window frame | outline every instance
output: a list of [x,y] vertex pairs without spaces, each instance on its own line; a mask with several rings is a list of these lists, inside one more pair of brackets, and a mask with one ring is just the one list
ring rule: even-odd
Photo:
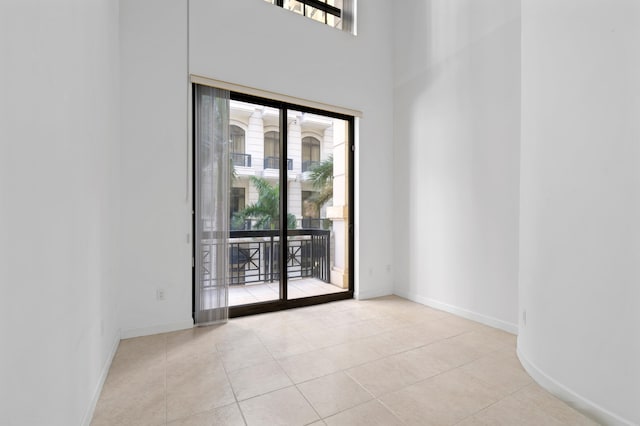
[[[343,14],[341,9],[332,5],[322,2],[318,0],[295,0],[300,3],[306,6],[309,6],[341,19],[342,19]],[[284,8],[284,0],[275,0],[274,4],[280,7]],[[306,15],[303,11],[303,15],[307,16]]]
[[[356,118],[359,114],[352,115],[334,111],[307,106],[296,103],[258,96],[238,91],[232,90],[229,97],[234,100],[258,104],[279,109],[281,111],[279,127],[285,131],[279,131],[280,151],[280,158],[287,158],[288,144],[287,119],[287,110],[293,110],[331,117],[343,120],[348,123],[348,136],[351,147],[348,151],[346,161],[347,170],[349,170],[347,177],[348,192],[347,201],[349,208],[349,213],[345,230],[348,240],[348,291],[292,299],[288,299],[288,279],[285,273],[280,282],[280,292],[283,299],[229,307],[229,318],[244,316],[319,304],[333,301],[353,299],[355,290],[355,218],[356,214],[355,195],[355,178],[356,174],[355,161]],[[280,190],[280,211],[287,211],[288,196],[287,173],[283,173],[283,166],[281,161],[279,178]],[[280,218],[281,222],[279,227],[283,240],[287,240],[288,234],[286,223],[287,214],[283,214]],[[287,257],[287,244],[281,244],[279,255],[283,259]],[[264,129],[265,133],[271,129]]]

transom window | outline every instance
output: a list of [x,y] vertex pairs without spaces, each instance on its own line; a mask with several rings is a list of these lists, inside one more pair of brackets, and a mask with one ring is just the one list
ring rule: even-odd
[[270,3],[325,24],[340,29],[351,32],[355,34],[354,25],[354,16],[353,12],[355,4],[355,0],[264,0]]

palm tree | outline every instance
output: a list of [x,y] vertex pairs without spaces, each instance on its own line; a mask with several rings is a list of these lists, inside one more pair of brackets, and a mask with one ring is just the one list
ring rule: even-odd
[[318,210],[333,197],[333,157],[331,154],[329,157],[311,168],[309,177],[315,189],[319,191],[309,198],[309,201],[315,205]]
[[[251,176],[250,181],[255,186],[258,191],[258,201],[246,207],[241,211],[235,214],[233,220],[235,226],[250,218],[256,220],[256,227],[259,229],[276,229],[279,223],[279,185],[272,185],[266,180],[262,178]],[[296,226],[296,220],[294,215],[288,213],[287,218],[287,227],[293,230]]]

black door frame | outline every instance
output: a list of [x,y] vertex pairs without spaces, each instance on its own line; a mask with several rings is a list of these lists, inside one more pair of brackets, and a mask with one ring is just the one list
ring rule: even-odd
[[[286,273],[280,273],[280,299],[237,306],[229,306],[229,318],[277,311],[341,300],[352,299],[354,294],[355,261],[354,227],[355,207],[354,203],[355,175],[355,118],[351,116],[255,96],[231,91],[230,99],[276,108],[280,111],[279,124],[280,130],[280,159],[287,159],[287,147],[288,136],[287,113],[289,109],[340,119],[348,122],[348,132],[350,148],[347,155],[348,171],[348,211],[349,215],[347,223],[348,241],[348,276],[349,286],[346,292],[335,293],[288,300],[288,278]],[[288,176],[287,161],[280,161],[279,170],[280,194],[280,220],[279,227],[281,241],[288,241],[287,214],[287,182]],[[279,244],[279,261],[286,264],[280,266],[280,271],[287,271],[286,262],[288,255],[288,244]],[[192,308],[195,313],[195,261],[192,271]],[[195,102],[193,108],[193,148],[195,151]],[[192,194],[192,210],[195,211],[196,196],[195,190]],[[193,257],[195,255],[196,240],[192,240]],[[192,162],[192,171],[195,179],[196,164]],[[192,90],[195,94],[195,87],[197,83],[192,83]],[[194,228],[196,220],[192,220]]]

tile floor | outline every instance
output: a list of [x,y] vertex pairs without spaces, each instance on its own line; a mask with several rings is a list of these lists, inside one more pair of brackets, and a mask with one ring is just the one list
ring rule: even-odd
[[[279,282],[267,283],[236,285],[230,286],[229,291],[229,305],[232,306],[275,300],[279,299]],[[348,289],[343,289],[331,284],[326,283],[320,280],[312,278],[303,278],[299,279],[290,279],[288,282],[288,298],[293,299],[348,291]]]
[[515,354],[515,336],[393,296],[365,301],[352,300],[231,320],[226,324],[121,341],[95,412],[92,425],[250,425],[462,425],[592,425],[596,424],[537,386],[522,368]]

